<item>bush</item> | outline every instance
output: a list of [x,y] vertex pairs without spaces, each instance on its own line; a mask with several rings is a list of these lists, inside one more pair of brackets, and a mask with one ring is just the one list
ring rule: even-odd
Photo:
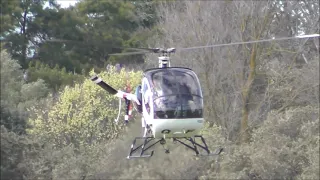
[[21,163],[23,155],[23,150],[26,146],[26,142],[24,138],[14,133],[9,131],[3,126],[1,126],[1,179],[22,179],[22,173],[21,173],[18,165]]
[[84,79],[84,75],[74,74],[70,72],[67,72],[65,68],[61,68],[57,65],[53,68],[49,67],[49,66],[38,61],[34,62],[29,63],[28,75],[28,80],[29,82],[38,81],[36,80],[40,78],[42,79],[47,83],[49,88],[55,90],[53,91],[58,91],[59,89],[68,85],[74,85],[75,83],[79,83],[83,81]]
[[24,133],[25,127],[25,120],[28,115],[26,112],[26,108],[35,104],[45,97],[46,97],[49,91],[45,84],[43,80],[39,79],[38,81],[32,83],[28,83],[24,82],[23,77],[23,73],[19,64],[17,60],[12,59],[5,51],[1,51],[1,125],[4,125],[8,130],[13,131],[17,133]]
[[[117,116],[118,112],[118,99],[112,95],[109,94],[90,80],[86,79],[82,84],[77,84],[73,87],[66,86],[61,92],[57,101],[53,106],[48,109],[44,109],[35,107],[30,108],[30,112],[34,114],[28,121],[31,128],[28,129],[28,133],[44,137],[49,137],[56,147],[63,147],[71,144],[78,148],[83,145],[92,145],[102,140],[116,138],[123,126],[115,123],[114,120]],[[133,72],[133,71],[126,73],[124,69],[119,73],[117,73],[114,68],[109,72],[104,72],[98,75],[109,83],[109,84],[117,89],[123,89],[126,84],[126,76],[128,76],[132,87],[135,87],[141,80],[141,72]]]
[[269,113],[267,120],[258,128],[252,134],[252,141],[250,144],[236,145],[232,145],[227,148],[226,153],[222,157],[220,164],[222,171],[218,172],[212,170],[206,175],[201,177],[204,179],[210,178],[225,179],[287,179],[285,178],[293,179],[297,178],[306,179],[319,179],[319,115],[317,107],[307,106],[306,107],[292,108],[288,109],[284,112],[273,111]]

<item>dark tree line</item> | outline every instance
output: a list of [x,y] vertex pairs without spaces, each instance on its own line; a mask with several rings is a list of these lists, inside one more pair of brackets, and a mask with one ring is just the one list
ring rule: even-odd
[[[14,59],[18,59],[23,69],[27,69],[30,62],[37,61],[48,65],[53,68],[57,65],[61,67],[65,67],[67,71],[74,71],[80,74],[83,69],[87,71],[91,68],[105,67],[107,63],[114,63],[122,60],[119,58],[110,58],[108,54],[116,52],[120,52],[123,50],[113,47],[131,47],[144,46],[145,39],[147,38],[156,21],[154,8],[154,4],[152,0],[138,1],[126,1],[104,0],[92,1],[94,0],[84,0],[68,8],[61,8],[59,4],[53,0],[5,0],[1,2],[1,32],[2,48],[6,49]],[[133,62],[143,62],[142,57],[138,55]],[[63,40],[61,41],[52,41],[54,40]]]

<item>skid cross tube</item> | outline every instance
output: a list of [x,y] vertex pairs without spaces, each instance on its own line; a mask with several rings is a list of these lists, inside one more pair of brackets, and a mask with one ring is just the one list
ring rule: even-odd
[[[154,152],[154,150],[152,150],[150,154],[144,154],[147,150],[159,143],[163,145],[167,143],[166,142],[164,138],[159,139],[151,144],[150,142],[156,139],[153,137],[136,137],[133,141],[129,154],[126,159],[137,158],[147,158],[153,156]],[[213,153],[211,153],[206,143],[204,138],[202,136],[196,135],[198,136],[190,137],[172,138],[174,143],[175,142],[179,142],[181,144],[194,151],[196,156],[209,156],[218,155],[222,152],[223,148],[219,148]],[[144,140],[143,141],[143,143],[136,147],[135,146],[138,139]],[[200,154],[198,148],[205,150],[207,154]],[[200,144],[196,142],[196,138],[200,138],[203,145]],[[192,144],[190,145],[180,140],[181,139],[183,139],[188,141]],[[140,149],[141,147],[141,152],[138,153],[138,155],[132,155]],[[168,151],[169,152],[167,148],[166,151]]]
[[[211,153],[206,143],[204,138],[202,136],[196,135],[198,136],[194,136],[194,138],[190,137],[191,138],[182,138],[185,139],[192,143],[193,147],[192,146],[185,143],[178,139],[181,139],[179,138],[173,138],[174,143],[175,142],[178,142],[183,145],[193,150],[196,154],[196,156],[202,156],[219,155],[222,151],[223,150],[222,148],[218,148],[215,152],[216,153]],[[197,147],[199,147],[206,151],[208,153],[205,155],[200,154]],[[196,142],[196,138],[200,138],[201,140],[204,145],[199,144]]]
[[173,141],[176,141],[193,150],[193,152],[194,150],[197,156],[199,153],[199,151],[197,150],[196,143],[191,139],[193,138],[183,138],[189,141],[193,144],[193,147],[183,142],[176,138],[174,138]]
[[[133,142],[131,146],[130,152],[127,158],[127,159],[134,158],[145,158],[153,156],[154,151],[151,151],[151,153],[147,155],[144,155],[144,152],[148,150],[148,149],[152,147],[161,141],[162,139],[159,140],[148,146],[147,145],[147,144],[155,139],[156,138],[150,137],[136,137]],[[144,139],[143,144],[140,145],[135,148],[134,147],[136,143],[137,138],[138,139]],[[135,156],[131,155],[139,149],[140,147],[141,149],[140,155]]]

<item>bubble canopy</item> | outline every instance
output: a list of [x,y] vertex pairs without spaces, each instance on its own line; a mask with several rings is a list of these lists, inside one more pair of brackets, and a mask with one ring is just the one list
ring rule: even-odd
[[197,76],[191,69],[178,67],[171,67],[169,68],[160,68],[150,69],[144,72],[144,74],[150,84],[154,116],[155,119],[173,119],[196,118],[203,118],[203,98],[201,89],[199,81]]

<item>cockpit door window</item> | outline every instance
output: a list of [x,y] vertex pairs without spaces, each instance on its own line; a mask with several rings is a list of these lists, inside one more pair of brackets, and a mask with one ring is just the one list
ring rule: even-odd
[[152,99],[152,95],[150,86],[148,82],[147,78],[145,78],[143,79],[142,88],[142,92],[143,92],[142,94],[144,111],[147,112],[147,115],[151,115],[151,111],[153,110],[152,105],[153,104]]

